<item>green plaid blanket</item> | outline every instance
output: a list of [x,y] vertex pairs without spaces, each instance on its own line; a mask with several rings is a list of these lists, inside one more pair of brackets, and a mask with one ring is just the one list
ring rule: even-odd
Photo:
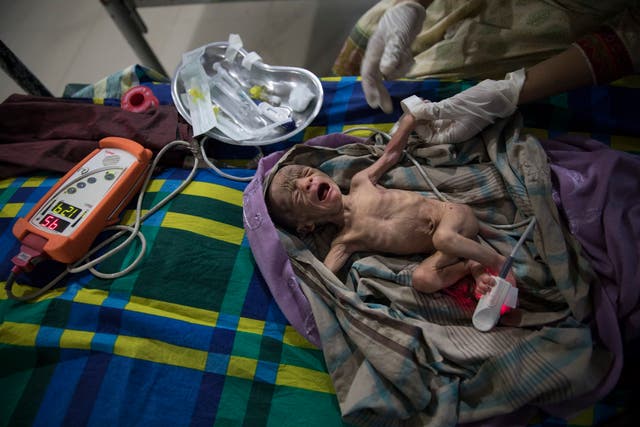
[[[340,423],[340,415],[320,351],[305,340],[288,324],[255,268],[242,225],[242,186],[202,170],[184,192],[144,223],[142,230],[150,246],[143,264],[130,274],[115,280],[94,279],[90,274],[69,276],[65,283],[36,301],[22,304],[8,299],[3,289],[0,293],[0,387],[4,394],[0,404],[0,425],[265,425],[289,420],[293,424],[325,426]],[[3,274],[8,273],[11,257],[17,253],[18,245],[10,230],[15,218],[24,215],[52,184],[56,178],[35,176],[0,181],[0,249]],[[155,178],[145,199],[145,210],[164,197],[186,177],[186,170],[168,170]],[[124,254],[100,266],[103,271],[117,271],[134,254]],[[47,280],[53,265],[41,265],[36,273],[46,277],[20,277],[21,284]],[[25,285],[14,288],[16,292],[33,289]],[[131,212],[126,212],[124,220],[131,220]]]

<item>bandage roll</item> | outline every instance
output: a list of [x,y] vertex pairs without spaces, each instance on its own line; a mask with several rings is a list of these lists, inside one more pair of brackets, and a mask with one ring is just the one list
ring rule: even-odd
[[151,90],[151,89],[145,86],[137,86],[128,90],[123,96],[121,100],[121,108],[127,111],[136,112],[144,112],[159,105],[159,102]]

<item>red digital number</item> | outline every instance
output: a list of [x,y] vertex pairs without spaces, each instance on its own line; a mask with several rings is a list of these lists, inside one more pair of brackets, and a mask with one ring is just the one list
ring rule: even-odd
[[48,228],[48,229],[57,233],[62,233],[70,224],[69,222],[56,216],[51,214],[48,214],[38,223],[42,226]]
[[47,215],[42,222],[43,225],[48,228],[52,230],[56,230],[58,227],[58,218],[55,217],[51,215]]
[[54,217],[52,217],[52,221],[50,223],[47,227],[50,229],[55,230],[58,228],[58,218]]

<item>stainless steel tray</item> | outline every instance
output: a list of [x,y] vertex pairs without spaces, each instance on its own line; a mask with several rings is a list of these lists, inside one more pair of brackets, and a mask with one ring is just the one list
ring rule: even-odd
[[[288,139],[305,129],[317,115],[322,105],[323,97],[323,90],[320,80],[311,72],[302,68],[282,66],[270,66],[260,62],[254,62],[250,70],[240,65],[249,52],[240,48],[230,67],[225,67],[232,76],[241,83],[247,93],[252,86],[261,86],[271,93],[275,93],[281,100],[281,106],[292,109],[288,103],[290,92],[300,85],[305,85],[314,95],[312,100],[304,110],[299,112],[292,111],[292,118],[295,124],[295,128],[289,131],[282,131],[274,130],[258,139],[251,139],[238,141],[231,138],[215,128],[209,131],[207,135],[213,138],[230,144],[251,146],[258,145],[268,145]],[[229,42],[215,42],[202,47],[203,52],[200,60],[206,73],[210,76],[216,74],[212,66],[219,61],[227,61],[225,54]],[[183,100],[185,93],[185,88],[179,76],[184,65],[182,61],[177,67],[172,80],[171,89],[172,98],[179,113],[185,120],[191,124],[189,109]]]

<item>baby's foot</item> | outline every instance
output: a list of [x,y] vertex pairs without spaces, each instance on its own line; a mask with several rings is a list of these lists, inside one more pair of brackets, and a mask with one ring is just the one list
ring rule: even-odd
[[495,280],[486,270],[478,274],[473,275],[475,283],[475,290],[474,292],[477,299],[481,298],[485,294],[489,292],[495,284]]
[[483,295],[489,292],[494,285],[495,285],[495,281],[492,276],[485,267],[478,263],[474,261],[469,261],[469,266],[470,272],[473,278],[475,283],[474,292],[475,297],[478,299]]

